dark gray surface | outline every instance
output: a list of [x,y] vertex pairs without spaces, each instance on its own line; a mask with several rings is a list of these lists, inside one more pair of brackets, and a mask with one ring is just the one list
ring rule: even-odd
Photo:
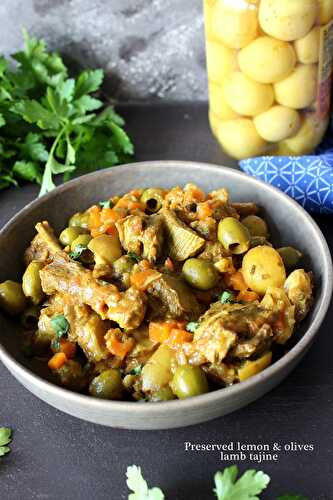
[[[114,430],[83,422],[58,412],[35,398],[17,383],[4,367],[0,365],[0,425],[8,425],[15,429],[13,452],[0,462],[1,499],[11,499],[108,499],[115,500],[126,498],[125,473],[127,465],[134,463],[142,466],[145,475],[151,484],[158,484],[164,488],[169,500],[196,499],[201,500],[212,499],[212,476],[217,469],[229,464],[220,462],[217,453],[184,452],[184,441],[201,443],[239,441],[245,443],[314,443],[315,453],[296,453],[282,454],[279,462],[257,465],[246,461],[239,465],[242,469],[250,466],[263,469],[272,476],[272,484],[264,499],[274,499],[277,495],[291,491],[305,494],[312,500],[333,500],[333,437],[332,426],[333,416],[332,399],[333,381],[331,326],[333,314],[331,309],[319,337],[310,352],[288,379],[268,395],[246,408],[231,415],[206,424],[172,431],[146,432]],[[123,110],[128,119],[128,127],[137,146],[137,159],[181,159],[225,163],[208,130],[205,105],[177,105],[128,108]],[[0,225],[34,196],[36,190],[28,186],[20,191],[9,190],[0,194],[1,198]],[[329,218],[319,217],[317,219],[332,249],[333,245],[332,223]]]
[[104,67],[106,74],[106,86],[113,95],[120,99],[134,98],[141,99],[164,98],[170,100],[206,100],[207,94],[204,43],[202,0],[0,0],[0,53],[10,54],[22,46],[21,27],[26,27],[30,33],[44,38],[51,48],[60,51],[72,67],[79,66]]

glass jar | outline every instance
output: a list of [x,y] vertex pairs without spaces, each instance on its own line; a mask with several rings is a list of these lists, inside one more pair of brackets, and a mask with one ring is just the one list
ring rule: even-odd
[[207,64],[209,91],[209,115],[212,131],[223,148],[232,158],[241,159],[267,154],[272,155],[301,155],[311,153],[321,141],[328,126],[333,65],[333,0],[204,0]]

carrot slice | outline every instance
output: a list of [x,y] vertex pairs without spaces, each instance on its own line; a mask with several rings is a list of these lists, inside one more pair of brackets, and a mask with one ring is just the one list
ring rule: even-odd
[[66,363],[67,359],[67,357],[65,353],[63,352],[59,352],[55,354],[54,354],[50,360],[48,362],[48,366],[51,370],[55,370],[60,368]]
[[203,220],[211,216],[213,212],[211,205],[208,201],[207,202],[201,203],[197,206],[197,213],[200,220]]
[[120,341],[115,334],[110,337],[112,338],[108,338],[106,344],[109,351],[116,356],[117,356],[123,360],[126,356],[132,349],[134,345],[134,341],[133,339],[129,339],[124,342]]
[[158,322],[150,322],[149,325],[149,338],[154,342],[156,342],[161,343],[166,341],[169,337],[171,333],[172,329],[177,328],[180,326],[177,322],[169,320],[170,321]]
[[170,346],[170,347],[174,347],[184,342],[191,342],[193,339],[193,335],[185,330],[183,329],[175,328],[171,330],[171,333],[168,339],[167,338],[166,344]]
[[161,273],[153,269],[145,269],[147,270],[140,271],[133,274],[131,276],[130,281],[131,279],[131,284],[140,290],[146,290],[152,281],[153,281],[157,279],[161,276]]
[[237,271],[237,272],[229,276],[227,280],[228,282],[228,286],[232,286],[234,290],[241,291],[245,291],[249,288],[248,287],[244,280],[243,275],[241,271]]
[[240,291],[237,297],[237,301],[252,302],[259,300],[259,295],[256,293],[252,291],[248,290],[244,290]]

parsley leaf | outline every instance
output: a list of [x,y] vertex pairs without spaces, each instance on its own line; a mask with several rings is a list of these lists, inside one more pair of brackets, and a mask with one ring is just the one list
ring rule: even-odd
[[43,144],[43,139],[41,135],[36,133],[29,132],[25,138],[22,144],[19,145],[20,150],[23,157],[31,158],[31,160],[42,162],[46,162],[48,158],[48,153],[44,143]]
[[75,250],[69,253],[69,257],[73,259],[74,260],[78,260],[84,251],[87,250],[87,246],[81,244],[77,244],[75,247]]
[[0,457],[3,456],[11,451],[9,446],[7,446],[12,440],[12,432],[10,428],[2,427],[0,427]]
[[16,161],[13,167],[13,172],[17,177],[27,181],[36,182],[41,185],[42,177],[42,173],[40,168],[38,164],[31,161],[26,161],[20,160],[22,161]]
[[54,316],[51,320],[51,325],[55,332],[57,339],[61,338],[69,332],[69,330],[70,326],[68,321],[65,317],[64,315],[56,315],[58,316]]
[[218,500],[259,500],[258,495],[266,488],[270,481],[270,477],[260,471],[250,470],[246,471],[237,481],[238,471],[238,467],[234,465],[216,473],[214,477],[215,485],[214,491]]
[[127,487],[134,493],[130,493],[127,500],[164,500],[164,494],[160,489],[155,487],[149,490],[147,483],[144,479],[142,475],[141,468],[134,465],[127,467]]
[[135,367],[131,370],[130,370],[128,374],[131,375],[140,375],[142,370],[142,366],[140,365],[139,365]]
[[193,333],[197,330],[199,326],[199,322],[189,322],[188,324],[187,322],[186,329],[187,331]]
[[106,201],[101,201],[99,202],[99,206],[102,208],[112,208],[113,204],[111,200],[104,200]]
[[235,298],[233,292],[227,290],[223,292],[222,293],[220,298],[220,302],[223,304],[232,303],[230,304],[235,303]]
[[133,262],[137,263],[141,261],[142,260],[141,257],[134,252],[131,252],[131,251],[127,253],[127,255]]

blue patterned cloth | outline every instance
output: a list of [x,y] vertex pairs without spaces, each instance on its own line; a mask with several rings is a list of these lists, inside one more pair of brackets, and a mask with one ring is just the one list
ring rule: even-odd
[[328,214],[333,214],[333,147],[332,132],[330,129],[326,138],[313,156],[289,157],[278,157],[266,156],[248,159],[240,162],[241,169],[246,173],[264,181],[280,189],[298,202],[308,211],[313,213]]

